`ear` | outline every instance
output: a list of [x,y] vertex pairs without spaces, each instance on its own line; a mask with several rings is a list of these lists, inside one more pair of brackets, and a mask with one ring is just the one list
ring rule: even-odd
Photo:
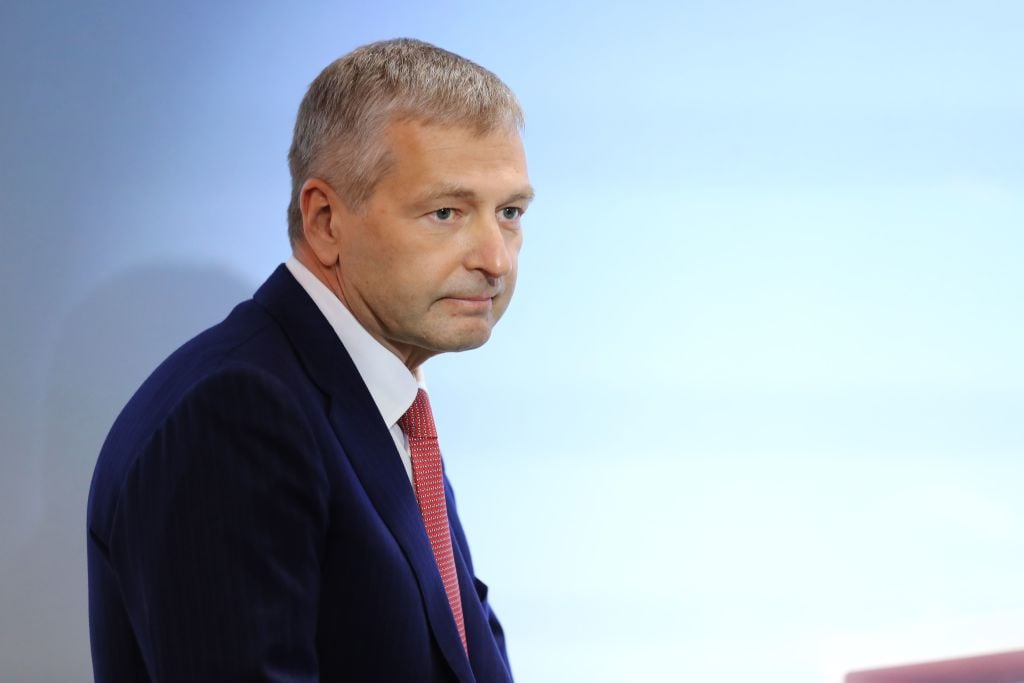
[[341,231],[351,212],[327,182],[318,178],[309,178],[303,185],[300,191],[300,207],[305,242],[322,266],[331,267],[337,264],[340,256]]

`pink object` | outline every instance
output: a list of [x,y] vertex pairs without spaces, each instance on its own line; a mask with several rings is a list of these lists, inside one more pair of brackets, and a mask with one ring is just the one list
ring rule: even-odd
[[962,658],[920,663],[879,669],[851,672],[845,678],[845,683],[1018,683],[1024,680],[1024,650],[1019,650]]
[[410,448],[415,492],[433,552],[463,646],[468,651],[459,586],[453,554],[444,487],[441,454],[428,397],[424,389],[419,389],[412,405],[398,422],[408,439]]

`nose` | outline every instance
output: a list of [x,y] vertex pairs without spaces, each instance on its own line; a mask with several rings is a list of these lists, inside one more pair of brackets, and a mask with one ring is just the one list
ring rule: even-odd
[[519,237],[501,228],[495,216],[476,221],[471,230],[470,242],[465,263],[467,269],[480,271],[489,278],[500,278],[506,276],[510,271],[514,262],[515,242]]

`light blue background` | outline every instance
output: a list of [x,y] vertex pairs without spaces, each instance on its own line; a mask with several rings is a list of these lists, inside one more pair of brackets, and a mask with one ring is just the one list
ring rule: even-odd
[[4,3],[0,16],[0,207],[3,293],[0,416],[0,678],[6,681],[89,680],[83,510],[94,457],[116,412],[157,361],[253,290],[288,253],[284,217],[289,185],[285,160],[294,114],[306,85],[326,63],[361,43],[402,34],[426,39],[484,64],[516,89],[528,113],[527,148],[538,199],[528,214],[517,299],[489,345],[474,353],[437,358],[426,365],[449,468],[478,565],[508,632],[514,670],[521,681],[838,681],[843,670],[884,662],[1023,646],[1024,424],[1024,140],[1024,5],[1012,2],[637,2],[611,6],[527,1],[519,3],[135,3]]

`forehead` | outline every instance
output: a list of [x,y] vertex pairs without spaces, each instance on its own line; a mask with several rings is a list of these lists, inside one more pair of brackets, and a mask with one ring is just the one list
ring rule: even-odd
[[469,127],[432,124],[415,121],[397,121],[387,126],[383,135],[393,161],[390,176],[405,183],[465,182],[474,179],[482,184],[499,183],[525,183],[527,175],[525,153],[520,135],[515,131],[499,129],[482,134]]

